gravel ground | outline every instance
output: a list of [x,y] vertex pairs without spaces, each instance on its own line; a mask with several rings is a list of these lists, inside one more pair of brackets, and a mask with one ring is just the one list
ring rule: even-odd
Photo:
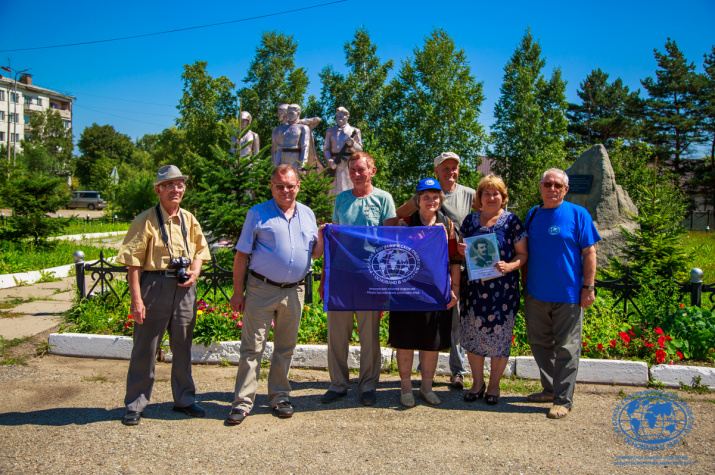
[[438,378],[436,392],[444,404],[433,408],[418,400],[418,406],[407,410],[398,405],[399,377],[384,373],[378,389],[378,405],[369,409],[358,404],[356,390],[336,404],[322,405],[318,397],[329,387],[327,371],[303,369],[291,371],[295,417],[285,420],[275,418],[267,406],[265,377],[260,384],[256,407],[240,427],[227,427],[222,424],[230,408],[236,367],[193,366],[199,402],[207,411],[206,419],[192,419],[171,410],[170,364],[158,364],[153,399],[138,427],[125,427],[120,423],[127,361],[70,358],[50,355],[42,358],[30,358],[26,366],[0,366],[0,473],[279,473],[370,473],[427,472],[474,473],[489,468],[502,473],[558,472],[563,473],[615,473],[643,471],[643,467],[625,467],[613,464],[627,457],[676,457],[693,464],[682,468],[671,465],[648,465],[651,473],[712,473],[715,469],[715,396],[681,393],[694,413],[694,426],[682,445],[659,451],[643,451],[626,444],[611,427],[611,415],[624,393],[638,392],[645,388],[586,385],[577,385],[574,411],[564,421],[546,419],[548,405],[528,403],[523,394],[534,387],[522,382],[503,381],[501,402],[496,406],[462,402],[460,392],[448,389],[446,378]]

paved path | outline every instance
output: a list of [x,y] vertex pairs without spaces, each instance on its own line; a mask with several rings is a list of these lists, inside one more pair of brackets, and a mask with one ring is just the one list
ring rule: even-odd
[[[62,313],[70,309],[76,290],[76,284],[75,277],[67,277],[60,281],[22,286],[5,289],[0,289],[0,302],[5,308],[0,309],[0,336],[8,340],[36,335],[56,326],[61,323]],[[20,302],[13,305],[13,302]]]
[[[528,403],[523,395],[533,387],[521,381],[502,381],[502,399],[496,407],[462,401],[460,392],[448,389],[446,377],[438,377],[436,391],[444,404],[433,408],[418,400],[416,408],[404,409],[398,403],[399,378],[394,374],[382,374],[376,407],[360,406],[354,387],[344,399],[332,405],[320,404],[319,397],[329,386],[327,371],[291,369],[295,416],[287,421],[273,417],[267,404],[265,374],[263,369],[256,406],[240,427],[223,426],[232,398],[236,367],[193,366],[199,402],[207,411],[206,419],[190,419],[171,410],[170,364],[157,364],[155,392],[139,427],[125,427],[120,423],[127,362],[47,356],[30,360],[27,366],[0,366],[0,473],[84,473],[131,474],[158,473],[536,473],[645,473],[644,466],[623,468],[616,462],[645,460],[625,457],[660,457],[649,461],[668,464],[645,466],[649,473],[712,473],[715,469],[715,408],[712,395],[695,397],[688,402],[696,422],[683,443],[673,448],[651,451],[637,449],[623,441],[611,425],[612,414],[623,395],[644,389],[598,385],[577,385],[574,410],[564,421],[546,419],[548,405]],[[674,466],[675,460],[694,464],[686,467]]]

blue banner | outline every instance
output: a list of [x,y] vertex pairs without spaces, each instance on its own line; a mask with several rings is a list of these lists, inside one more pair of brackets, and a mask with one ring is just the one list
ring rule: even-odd
[[443,226],[419,227],[380,227],[329,225],[324,229],[325,257],[324,311],[382,310],[421,311],[444,310],[449,301],[450,288],[447,238]]

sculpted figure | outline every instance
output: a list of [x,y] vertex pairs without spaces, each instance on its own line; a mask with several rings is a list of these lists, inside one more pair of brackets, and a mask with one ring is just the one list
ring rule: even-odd
[[[310,138],[311,132],[309,127],[299,122],[301,109],[299,105],[295,104],[289,104],[285,118],[286,123],[275,128],[272,135],[272,151],[271,155],[273,164],[276,166],[283,164],[292,165],[299,169],[305,168],[308,164],[308,159],[310,147]],[[281,109],[279,106],[279,120],[281,120]]]
[[348,124],[349,112],[345,107],[338,107],[336,111],[336,121],[337,125],[328,129],[326,133],[324,147],[324,156],[328,167],[335,170],[335,176],[333,188],[330,193],[336,195],[342,192],[354,188],[349,177],[348,163],[348,158],[354,153],[363,151],[360,130]]
[[[310,118],[299,118],[297,123],[307,126],[310,130],[309,150],[308,157],[308,164],[307,168],[315,168],[319,171],[321,171],[325,168],[322,162],[318,158],[316,152],[313,131],[321,121],[321,118],[317,117]],[[288,110],[289,104],[281,104],[278,108],[277,114],[279,122],[283,125],[288,125]]]
[[[260,143],[258,133],[251,131],[247,131],[240,139],[240,140],[235,137],[231,139],[234,144],[239,143],[240,155],[241,158],[246,158],[258,154],[260,147]],[[240,114],[240,122],[241,130],[246,130],[252,121],[252,117],[250,113],[246,111],[242,111]],[[231,152],[235,154],[235,148],[232,147]]]

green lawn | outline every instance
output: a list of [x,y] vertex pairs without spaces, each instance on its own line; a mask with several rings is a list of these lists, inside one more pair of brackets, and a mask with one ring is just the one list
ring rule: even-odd
[[697,267],[702,269],[704,273],[704,282],[709,283],[715,282],[715,232],[691,231],[687,233],[685,240],[686,249],[694,253],[694,257],[691,264],[690,268]]
[[70,264],[74,263],[73,256],[75,251],[80,250],[85,253],[85,260],[95,260],[99,258],[100,250],[104,250],[105,258],[117,255],[117,249],[100,244],[93,245],[91,241],[86,244],[79,244],[62,241],[51,242],[42,246],[35,246],[32,242],[20,243],[14,243],[7,241],[0,241],[0,274],[8,274],[38,270]]

